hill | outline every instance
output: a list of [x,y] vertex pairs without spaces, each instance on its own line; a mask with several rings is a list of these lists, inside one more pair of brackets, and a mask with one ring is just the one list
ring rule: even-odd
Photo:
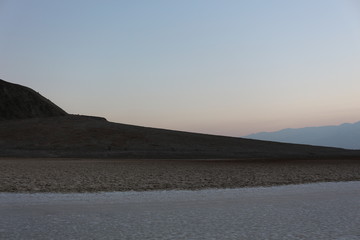
[[31,89],[23,86],[11,83],[5,81],[0,79],[0,120],[27,119],[25,118],[43,117],[64,116],[67,114],[66,112],[38,93]]
[[298,158],[314,158],[356,156],[360,156],[360,151],[349,151],[341,149],[271,142],[238,138],[184,132],[135,126],[109,122],[102,118],[89,117],[85,116],[68,115],[60,117],[26,119],[10,121],[5,121],[0,124],[0,155],[7,156],[62,157],[139,158],[226,158],[249,159]]
[[289,143],[302,144],[307,144],[321,146],[335,147],[349,149],[360,149],[360,121],[352,124],[346,123],[336,126],[331,126],[311,127],[295,129],[284,129],[279,131],[273,132],[263,132],[244,136],[245,138],[261,140],[273,141]]
[[74,115],[70,115],[54,104],[31,89],[22,86],[0,81],[1,119],[7,121],[0,121],[0,156],[31,157],[61,157],[132,158],[198,158],[267,159],[300,159],[351,157],[360,156],[360,151],[350,151],[342,149],[270,142],[230,137],[209,135],[176,131],[136,126],[109,122],[105,118]]

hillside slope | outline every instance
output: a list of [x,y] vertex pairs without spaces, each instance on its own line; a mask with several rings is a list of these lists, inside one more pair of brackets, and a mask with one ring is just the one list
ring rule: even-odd
[[40,117],[44,117],[63,116],[67,114],[66,112],[57,106],[49,100],[42,96],[38,93],[31,89],[23,86],[11,83],[5,81],[0,79],[0,120],[24,119],[29,118]]
[[217,136],[151,128],[108,122],[105,118],[74,115],[70,115],[47,99],[29,88],[0,80],[0,121],[0,143],[0,156],[31,157],[55,157],[138,158],[208,158],[265,159],[325,158],[347,157],[360,156],[360,151],[348,151],[341,149],[269,142],[229,137]]
[[360,149],[360,122],[355,123],[347,123],[336,126],[309,127],[305,128],[293,129],[284,129],[279,131],[273,132],[263,132],[249,135],[244,138],[262,140],[273,141],[289,143],[302,144],[307,144],[321,146],[335,147],[349,149]]
[[360,151],[349,151],[341,149],[269,142],[256,140],[191,133],[135,126],[108,122],[103,118],[69,115],[64,117],[38,118],[22,120],[7,121],[0,123],[0,155],[5,156],[81,157],[103,157],[126,158],[226,158],[249,159],[297,158],[313,158],[355,156],[360,156]]

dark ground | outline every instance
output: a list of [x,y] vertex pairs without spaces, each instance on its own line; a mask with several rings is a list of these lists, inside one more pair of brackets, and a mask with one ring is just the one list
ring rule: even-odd
[[0,192],[86,192],[109,191],[142,191],[168,189],[237,188],[241,187],[264,186],[318,182],[343,181],[360,181],[360,160],[280,160],[254,160],[250,161],[232,160],[127,160],[105,159],[56,159],[4,158],[0,162]]
[[7,121],[0,121],[0,157],[20,157],[27,158],[31,157],[46,158],[80,158],[89,159],[93,158],[126,159],[243,159],[330,159],[337,159],[360,158],[360,150],[356,151],[334,148],[294,144],[289,144],[230,137],[209,135],[144,127],[109,122],[102,118],[85,116],[68,115],[63,117],[36,118]]

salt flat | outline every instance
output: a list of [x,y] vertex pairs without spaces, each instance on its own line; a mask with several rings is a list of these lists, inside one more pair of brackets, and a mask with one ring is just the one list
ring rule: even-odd
[[339,182],[337,183],[322,183],[268,187],[190,191],[115,192],[111,193],[79,193],[69,194],[47,193],[26,194],[20,193],[0,193],[0,239],[360,239],[360,182]]

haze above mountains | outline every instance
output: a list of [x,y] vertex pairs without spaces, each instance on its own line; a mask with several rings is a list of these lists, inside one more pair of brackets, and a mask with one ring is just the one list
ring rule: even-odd
[[252,134],[245,136],[245,138],[261,140],[281,142],[300,144],[306,144],[320,146],[336,147],[340,148],[351,149],[360,149],[360,121],[355,123],[346,123],[336,126],[330,126],[310,127],[294,129],[289,128],[274,132],[263,132]]
[[151,128],[108,122],[105,118],[98,117],[73,115],[67,113],[59,107],[30,88],[0,80],[0,156],[31,157],[94,157],[101,158],[105,157],[118,158],[183,158],[212,159],[217,158],[230,159],[307,159],[360,157],[360,151],[353,151],[334,148],[312,146],[271,142],[231,137],[218,136]]

